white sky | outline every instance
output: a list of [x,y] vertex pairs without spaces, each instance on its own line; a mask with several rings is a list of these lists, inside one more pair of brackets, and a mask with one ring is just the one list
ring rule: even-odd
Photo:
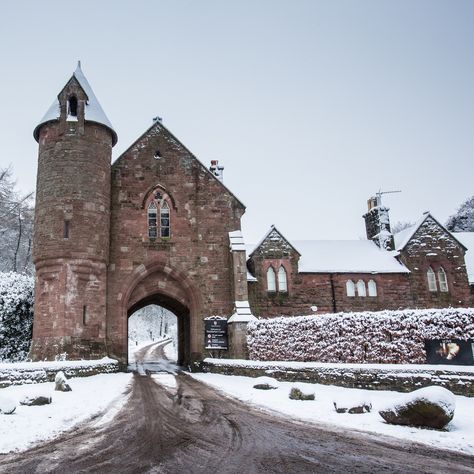
[[392,222],[416,219],[427,209],[443,222],[473,192],[474,108],[474,2],[467,0],[280,1],[274,0],[202,1],[82,1],[73,5],[62,1],[16,1],[2,4],[0,23],[0,58],[1,62],[0,167],[12,163],[19,187],[26,191],[35,188],[37,145],[31,136],[35,126],[81,60],[85,74],[120,138],[113,155],[117,158],[151,123],[153,116],[162,115],[165,124],[204,164],[218,158],[225,166],[225,184],[248,206],[242,224],[247,243],[257,242],[273,223],[290,239],[358,238],[365,235],[363,219],[367,198],[379,189],[404,191],[387,197],[384,202],[390,206]]

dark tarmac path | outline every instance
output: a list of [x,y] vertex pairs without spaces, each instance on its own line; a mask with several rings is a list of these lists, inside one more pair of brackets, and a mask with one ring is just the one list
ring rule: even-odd
[[[409,473],[413,472],[440,473],[474,472],[474,457],[401,442],[395,439],[363,435],[311,424],[304,424],[256,410],[220,394],[183,373],[176,374],[176,388],[168,388],[160,384],[147,372],[145,376],[135,373],[128,402],[112,421],[101,426],[94,426],[93,420],[51,442],[19,454],[0,456],[0,473],[9,473],[215,473]],[[163,354],[160,345],[156,350],[156,355]],[[171,367],[165,362],[163,369],[167,370]],[[146,348],[141,351],[141,356],[147,352]]]

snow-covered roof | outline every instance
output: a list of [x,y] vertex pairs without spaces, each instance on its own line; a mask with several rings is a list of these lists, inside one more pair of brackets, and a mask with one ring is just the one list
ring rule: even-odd
[[465,261],[469,282],[470,284],[474,284],[474,232],[457,232],[452,234],[467,248],[465,256]]
[[269,237],[273,240],[281,240],[285,242],[299,254],[298,250],[294,247],[290,241],[284,237],[282,233],[273,225],[272,225],[269,230],[265,235],[259,242],[257,245],[246,246],[247,256],[250,257]]
[[369,240],[323,240],[319,241],[307,240],[293,241],[293,243],[301,255],[298,267],[300,272],[307,273],[409,273],[409,270],[396,259],[397,252],[381,250],[376,244]]
[[[83,73],[79,62],[77,67],[72,77],[75,77],[84,91],[88,99],[85,108],[85,120],[91,122],[99,123],[107,127],[112,132],[113,140],[113,145],[115,145],[117,141],[117,135],[111,123],[107,117],[93,91],[89,83]],[[35,139],[38,141],[40,127],[46,123],[51,121],[58,120],[60,116],[60,107],[59,100],[57,97],[51,106],[36,127],[33,133]]]

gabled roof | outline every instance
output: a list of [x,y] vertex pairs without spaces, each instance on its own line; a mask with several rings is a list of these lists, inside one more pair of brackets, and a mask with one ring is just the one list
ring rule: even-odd
[[468,275],[469,283],[474,285],[474,232],[456,232],[454,234],[458,240],[458,241],[462,242],[467,249],[464,259],[465,259],[466,270]]
[[[117,135],[94,93],[89,83],[83,73],[79,62],[76,69],[66,85],[74,78],[75,78],[83,90],[87,97],[87,101],[85,107],[85,120],[89,122],[93,122],[101,124],[107,127],[111,131],[113,138],[113,145],[115,145],[117,141]],[[60,106],[58,98],[64,87],[53,102],[53,103],[34,129],[33,135],[37,142],[38,141],[39,135],[39,130],[41,126],[48,122],[54,121],[60,119]]]
[[418,230],[427,219],[430,218],[448,234],[463,248],[466,250],[466,246],[449,231],[435,218],[427,211],[415,224],[399,232],[394,235],[395,247],[396,250],[399,251],[403,250]]
[[268,239],[273,232],[277,233],[281,239],[285,241],[298,255],[301,255],[299,251],[291,244],[289,240],[285,238],[281,232],[273,225],[272,225],[269,230],[256,246],[253,247],[253,249],[247,249],[249,252],[248,257],[250,258],[253,253]]
[[242,208],[246,208],[245,204],[220,180],[178,139],[176,137],[162,122],[157,120],[152,123],[152,124],[114,161],[112,163],[112,167],[118,164],[129,151],[135,146],[154,128],[158,128],[163,130],[180,146],[211,176],[240,204]]
[[398,252],[382,250],[371,240],[304,240],[293,242],[301,252],[301,256],[298,266],[299,273],[409,273],[409,270],[402,264],[397,259]]

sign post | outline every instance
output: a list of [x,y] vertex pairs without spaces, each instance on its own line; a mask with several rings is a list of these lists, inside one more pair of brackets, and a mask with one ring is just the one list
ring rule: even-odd
[[212,350],[228,350],[228,342],[227,319],[223,317],[216,316],[212,316],[204,319],[205,325],[205,342],[204,340],[205,349]]

